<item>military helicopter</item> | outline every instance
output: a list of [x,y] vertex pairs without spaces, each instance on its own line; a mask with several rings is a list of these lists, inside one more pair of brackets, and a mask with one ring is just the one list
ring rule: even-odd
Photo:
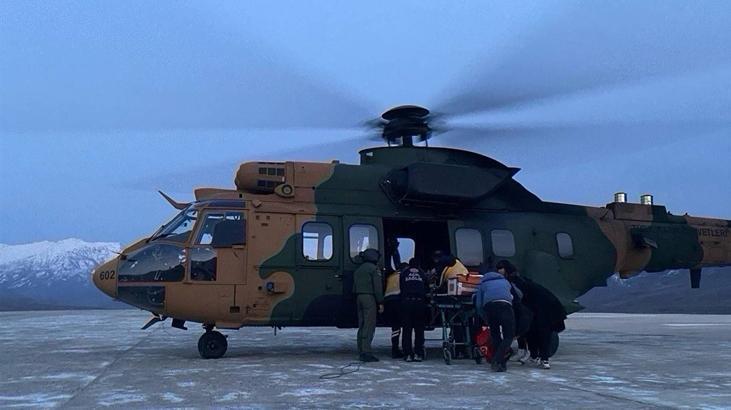
[[301,162],[247,162],[240,165],[232,189],[196,188],[194,203],[180,203],[160,192],[180,213],[150,236],[126,247],[119,256],[94,269],[93,283],[109,296],[154,314],[144,328],[171,317],[173,327],[186,329],[185,322],[201,322],[205,330],[197,345],[202,358],[221,358],[227,350],[227,339],[215,329],[237,329],[247,326],[318,326],[357,327],[351,277],[358,264],[358,254],[369,247],[381,250],[381,268],[390,264],[386,242],[396,240],[416,258],[426,259],[436,250],[450,251],[472,271],[486,262],[504,259],[512,261],[524,275],[544,285],[557,295],[570,313],[582,309],[575,299],[592,288],[605,285],[607,278],[617,271],[623,278],[645,270],[690,269],[691,287],[699,287],[703,267],[731,265],[731,221],[670,214],[649,195],[642,196],[640,203],[628,203],[626,193],[616,193],[613,201],[602,208],[544,202],[514,179],[519,170],[475,152],[429,145],[430,138],[443,126],[443,118],[420,106],[406,105],[392,108],[367,125],[375,128],[387,145],[360,150],[360,164]]

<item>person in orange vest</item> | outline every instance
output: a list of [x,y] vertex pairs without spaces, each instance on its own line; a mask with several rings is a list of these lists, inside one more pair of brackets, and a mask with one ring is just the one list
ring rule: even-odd
[[468,269],[464,266],[460,260],[451,254],[440,251],[436,251],[433,256],[433,261],[435,268],[435,273],[438,277],[437,285],[438,293],[442,293],[446,292],[447,286],[449,279],[454,278],[461,274],[466,276],[469,272]]

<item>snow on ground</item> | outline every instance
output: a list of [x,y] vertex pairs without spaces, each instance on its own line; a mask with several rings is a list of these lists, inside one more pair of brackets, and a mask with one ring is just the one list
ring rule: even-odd
[[[361,366],[358,372],[331,379],[321,379],[354,360],[354,331],[323,328],[281,330],[276,337],[269,328],[249,328],[229,333],[229,351],[222,360],[201,360],[195,347],[201,332],[191,323],[189,332],[158,325],[147,331],[139,330],[147,315],[136,311],[80,311],[71,312],[17,312],[0,314],[0,407],[137,408],[149,407],[358,408],[382,407],[431,408],[467,408],[497,406],[504,408],[665,408],[669,407],[720,408],[731,406],[731,372],[726,364],[731,362],[731,316],[580,314],[571,316],[552,370],[546,371],[527,366],[510,366],[508,373],[494,374],[487,366],[464,360],[447,367],[439,356],[438,342],[430,341],[429,360],[420,364],[387,359],[389,330],[379,329],[375,345],[382,362]],[[672,326],[691,323],[695,326]]]

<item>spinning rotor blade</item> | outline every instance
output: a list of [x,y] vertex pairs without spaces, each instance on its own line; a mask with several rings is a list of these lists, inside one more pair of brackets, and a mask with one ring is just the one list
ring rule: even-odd
[[[307,70],[299,65],[273,55],[262,42],[239,27],[226,27],[200,10],[182,5],[170,7],[164,2],[132,2],[131,6],[139,9],[134,25],[116,16],[130,15],[129,3],[79,4],[55,3],[49,4],[20,2],[17,10],[9,3],[0,32],[16,32],[12,38],[24,39],[16,44],[2,44],[0,116],[1,131],[76,131],[204,129],[209,130],[255,128],[326,128],[353,127],[373,113],[356,95],[340,90],[329,78],[306,74]],[[47,30],[37,30],[40,23],[54,27],[52,36]],[[36,90],[43,90],[41,98]]]
[[[653,122],[589,124],[539,125],[454,126],[440,138],[440,143],[478,151],[489,150],[490,155],[514,162],[527,169],[550,169],[569,168],[577,164],[595,162],[610,165],[613,158],[627,156],[681,142],[691,142],[719,132],[724,132],[731,128],[731,124],[724,122],[709,123],[688,121],[672,123]],[[525,158],[532,158],[527,163]]]
[[485,68],[468,71],[459,79],[460,83],[434,106],[436,110],[452,115],[467,114],[498,109],[581,92],[587,92],[618,85],[636,83],[650,78],[672,75],[720,65],[731,61],[728,46],[731,42],[731,30],[728,25],[729,6],[724,2],[620,1],[618,2],[574,3],[566,10],[559,6],[535,32],[521,38],[509,39],[510,43],[492,53],[494,59],[479,61],[474,66]]

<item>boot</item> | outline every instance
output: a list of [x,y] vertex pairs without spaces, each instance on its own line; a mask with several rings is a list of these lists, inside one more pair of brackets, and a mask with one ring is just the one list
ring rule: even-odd
[[359,358],[359,360],[366,363],[371,362],[377,362],[380,360],[372,354],[370,353],[362,353]]

